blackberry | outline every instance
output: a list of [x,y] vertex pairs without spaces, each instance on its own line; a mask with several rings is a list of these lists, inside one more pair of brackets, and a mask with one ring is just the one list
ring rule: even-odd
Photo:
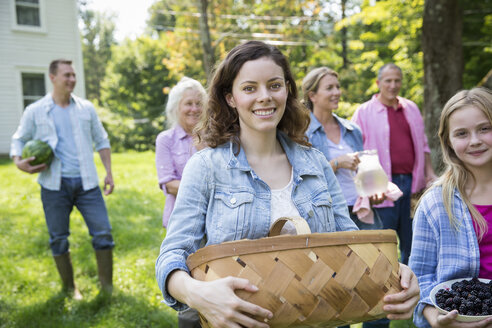
[[437,306],[449,312],[455,309],[462,315],[475,316],[492,314],[492,281],[488,283],[484,283],[476,278],[469,280],[464,280],[453,283],[450,289],[440,289],[435,296]]

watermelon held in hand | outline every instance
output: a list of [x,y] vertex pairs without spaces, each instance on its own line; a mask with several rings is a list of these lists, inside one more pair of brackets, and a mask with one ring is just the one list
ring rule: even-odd
[[30,165],[33,166],[45,163],[46,165],[50,164],[54,156],[53,152],[50,146],[46,142],[39,140],[29,140],[25,145],[22,152],[22,157],[23,159],[35,156],[35,159],[30,162]]

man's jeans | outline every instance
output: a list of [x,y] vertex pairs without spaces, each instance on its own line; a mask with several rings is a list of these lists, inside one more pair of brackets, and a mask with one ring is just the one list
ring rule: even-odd
[[399,241],[401,263],[408,264],[411,249],[412,235],[411,202],[411,196],[412,174],[392,174],[392,182],[396,184],[404,194],[394,203],[394,207],[376,208],[382,220],[384,229],[393,229],[398,233]]
[[103,198],[99,187],[84,191],[82,187],[81,178],[62,178],[60,190],[56,191],[46,189],[41,186],[41,198],[43,205],[47,225],[50,238],[50,246],[53,256],[57,256],[68,252],[69,248],[68,236],[70,235],[69,224],[69,218],[74,205],[75,205],[82,215],[92,237],[92,245],[95,250],[109,249],[114,247],[113,238],[111,232],[111,227]]

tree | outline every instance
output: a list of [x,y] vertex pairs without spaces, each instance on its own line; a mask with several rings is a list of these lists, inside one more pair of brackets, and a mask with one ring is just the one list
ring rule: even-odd
[[125,40],[121,45],[113,47],[113,57],[107,68],[105,77],[102,82],[101,99],[102,110],[101,119],[108,129],[112,145],[116,150],[131,149],[140,151],[154,149],[156,135],[164,129],[164,107],[168,97],[164,92],[165,88],[173,85],[178,81],[171,77],[168,69],[162,60],[169,57],[168,42],[164,35],[157,40],[147,36],[140,37],[135,40]]
[[426,0],[424,9],[422,43],[424,54],[424,119],[426,123],[426,131],[428,136],[432,136],[429,140],[433,162],[436,168],[440,169],[441,157],[439,140],[436,136],[438,129],[441,110],[447,100],[455,94],[462,86],[463,64],[463,51],[462,44],[463,18],[459,0]]
[[200,16],[199,17],[199,24],[200,36],[203,53],[203,65],[207,79],[209,78],[215,62],[215,57],[214,48],[212,44],[208,22],[208,15],[207,10],[208,4],[208,0],[197,0],[197,6],[199,9]]
[[461,5],[463,9],[463,56],[465,60],[463,76],[463,86],[468,89],[481,83],[481,80],[486,81],[486,74],[492,70],[492,0],[483,0],[479,1],[467,0],[461,0]]
[[80,14],[83,24],[81,31],[82,47],[84,67],[85,83],[86,94],[87,98],[95,102],[100,101],[100,85],[105,75],[106,67],[111,58],[111,46],[117,43],[114,38],[115,23],[113,15],[108,15],[90,10],[81,8]]
[[151,33],[153,31],[160,31],[164,30],[171,29],[176,26],[176,20],[175,16],[171,13],[172,9],[170,1],[155,1],[150,7],[148,11],[150,15],[150,17],[147,22],[147,31]]
[[384,63],[393,62],[400,66],[403,72],[403,85],[401,91],[401,95],[414,101],[420,106],[422,105],[422,51],[419,40],[422,21],[422,9],[424,0],[414,0],[410,1],[398,0],[382,0],[375,3],[365,0],[360,5],[360,11],[356,12],[357,8],[352,9],[354,13],[339,21],[336,25],[337,32],[347,27],[347,59],[350,64],[346,69],[342,69],[341,65],[333,67],[341,73],[341,86],[345,88],[344,99],[350,103],[360,103],[366,101],[377,91],[376,78],[379,69]]
[[[275,44],[298,66],[292,65],[305,73],[306,67],[303,63],[309,57],[319,53],[320,48],[326,48],[328,41],[333,39],[326,34],[332,31],[333,19],[323,8],[325,1],[316,2],[308,0],[300,1],[289,0],[256,2],[227,0],[186,0],[180,1],[170,0],[166,2],[167,10],[157,3],[151,10],[157,13],[151,13],[152,17],[162,17],[169,22],[168,15],[175,17],[173,26],[163,26],[164,22],[153,21],[154,26],[160,31],[169,31],[173,32],[179,44],[185,39],[190,48],[180,48],[181,52],[186,54],[199,52],[194,61],[187,62],[186,66],[190,68],[200,62],[204,73],[207,78],[217,58],[222,58],[233,47],[245,40],[258,39]],[[177,57],[171,57],[169,62],[172,66],[173,60],[182,61]]]

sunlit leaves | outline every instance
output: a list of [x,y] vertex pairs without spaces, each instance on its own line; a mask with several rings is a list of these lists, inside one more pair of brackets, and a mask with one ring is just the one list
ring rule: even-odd
[[164,127],[164,118],[163,113],[167,96],[161,91],[164,87],[172,85],[176,82],[170,75],[168,69],[163,60],[169,57],[166,38],[154,39],[147,36],[142,36],[134,40],[126,39],[121,45],[113,47],[113,57],[107,68],[105,79],[102,83],[101,100],[101,106],[112,113],[104,116],[102,120],[108,129],[112,144],[117,149],[131,149],[144,150],[153,148],[156,136]]

